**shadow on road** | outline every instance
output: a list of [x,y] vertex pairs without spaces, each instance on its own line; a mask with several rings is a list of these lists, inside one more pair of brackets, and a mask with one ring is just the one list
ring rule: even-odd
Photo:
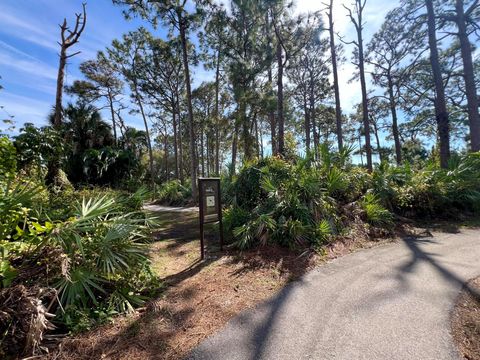
[[413,274],[416,266],[423,262],[431,266],[445,279],[453,284],[458,285],[465,288],[471,295],[480,300],[480,292],[476,289],[470,286],[460,277],[448,269],[436,260],[437,254],[431,253],[426,251],[421,248],[421,244],[426,243],[435,243],[436,241],[430,237],[412,237],[408,236],[401,239],[411,252],[411,260],[407,263],[399,268],[400,277],[403,277],[407,274]]

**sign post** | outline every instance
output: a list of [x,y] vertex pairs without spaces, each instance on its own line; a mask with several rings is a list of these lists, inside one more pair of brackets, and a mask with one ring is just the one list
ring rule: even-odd
[[198,178],[199,198],[199,216],[201,257],[202,261],[205,257],[204,234],[204,224],[209,223],[219,222],[220,234],[220,250],[223,250],[223,233],[222,210],[221,201],[220,178]]

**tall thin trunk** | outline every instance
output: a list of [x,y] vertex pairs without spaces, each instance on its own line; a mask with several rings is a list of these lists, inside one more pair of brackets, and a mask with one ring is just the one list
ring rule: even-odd
[[218,176],[220,172],[219,149],[219,145],[220,141],[219,136],[219,129],[220,125],[219,116],[219,91],[220,83],[219,85],[220,79],[220,46],[217,50],[216,66],[215,77],[215,125],[216,123],[215,130],[215,172]]
[[175,179],[179,180],[179,172],[178,151],[178,143],[177,124],[176,113],[175,102],[172,102],[172,114],[173,134],[173,143],[174,149],[175,175]]
[[65,71],[66,62],[67,58],[66,52],[66,48],[62,45],[61,49],[59,61],[59,65],[57,77],[57,83],[55,103],[54,128],[60,128],[62,121],[63,110],[62,106],[63,90]]
[[[268,115],[270,127],[271,144],[272,150],[272,155],[276,155],[278,152],[277,140],[276,127],[276,120],[274,110],[270,109]],[[271,46],[272,42],[271,33],[271,29],[268,15],[268,11],[265,16],[266,32],[267,40],[269,48],[269,53],[272,51]],[[270,63],[267,70],[268,82],[271,86],[273,81],[272,76],[272,67]]]
[[197,170],[195,152],[195,146],[194,123],[192,103],[191,88],[189,67],[188,58],[186,34],[185,23],[180,10],[177,12],[182,51],[183,65],[185,78],[187,105],[189,124],[189,134],[191,161],[190,167],[191,171],[191,184],[193,201],[197,202]]
[[235,123],[233,136],[232,143],[232,162],[231,160],[232,166],[231,164],[232,170],[232,174],[235,174],[236,168],[237,149],[238,145],[238,135],[239,127],[238,120],[236,120]]
[[381,163],[383,160],[383,158],[381,150],[381,145],[379,137],[377,124],[373,121],[372,123],[374,130],[374,135],[376,140],[377,150],[380,161]]
[[335,35],[333,25],[333,0],[330,0],[328,15],[329,23],[329,33],[330,41],[331,57],[335,99],[336,130],[338,146],[340,151],[343,147],[343,142],[342,119],[341,108],[339,90],[338,77],[337,62],[337,58],[335,44]]
[[465,84],[470,132],[471,150],[474,151],[480,151],[480,127],[479,102],[477,94],[472,56],[472,46],[469,40],[466,25],[466,15],[464,9],[464,0],[456,0],[456,22],[458,30],[458,37],[460,42],[462,59],[463,61],[463,73]]
[[263,138],[262,123],[260,118],[260,130],[259,128],[260,134],[260,155],[263,160],[264,157],[264,153]]
[[447,168],[450,155],[450,128],[445,96],[445,91],[442,77],[438,51],[437,44],[436,31],[435,14],[433,4],[433,0],[425,0],[427,11],[428,37],[430,52],[430,59],[435,87],[436,97],[435,102],[436,122],[437,120],[438,133],[440,144],[440,164],[442,168]]
[[304,97],[303,101],[304,115],[305,138],[306,149],[308,153],[310,151],[311,135],[311,129],[310,118],[310,114],[307,103],[307,98],[306,89],[305,89],[303,97]]
[[400,137],[399,136],[398,123],[396,107],[396,101],[394,95],[393,87],[393,83],[390,73],[388,76],[388,84],[389,102],[392,118],[392,131],[394,139],[395,146],[396,160],[397,164],[401,164],[402,160],[401,147]]
[[357,28],[358,49],[360,81],[362,94],[362,106],[363,124],[365,135],[366,156],[367,160],[367,168],[370,172],[373,170],[372,153],[370,137],[370,131],[368,109],[368,104],[366,84],[364,62],[363,40],[362,27],[362,12],[360,11],[358,15],[358,23],[361,24]]
[[361,164],[363,167],[364,163],[363,156],[363,152],[361,139],[361,135],[359,132],[358,139],[359,145],[359,149]]
[[256,136],[256,147],[257,157],[260,157],[260,143],[258,127],[258,118],[256,113],[254,116],[255,138]]
[[241,99],[239,106],[239,116],[241,117],[242,127],[242,131],[244,151],[244,161],[251,160],[253,157],[253,137],[250,130],[250,125],[249,120],[247,116],[247,105],[244,99]]
[[183,151],[183,146],[182,137],[183,139],[182,130],[182,119],[179,107],[179,97],[177,91],[176,93],[175,110],[178,117],[178,141],[179,147],[178,145],[179,157],[179,177],[181,184],[184,184],[184,178]]
[[319,135],[317,129],[316,121],[315,106],[314,84],[312,79],[310,77],[309,96],[309,114],[310,122],[313,132],[314,153],[317,157],[318,155],[318,151],[320,143]]
[[114,143],[116,146],[117,142],[117,134],[116,127],[115,114],[113,104],[113,99],[111,94],[109,90],[108,92],[108,99],[110,111],[111,113],[112,127],[114,139]]
[[202,126],[201,125],[200,134],[200,152],[199,157],[200,155],[202,170],[202,177],[205,177],[205,166],[204,147],[204,130]]
[[167,128],[165,124],[164,131],[165,131],[164,136],[164,158],[165,176],[167,182],[169,179],[168,157],[168,143]]
[[283,89],[283,75],[284,65],[282,55],[283,51],[281,46],[280,41],[277,41],[277,52],[276,50],[278,72],[277,75],[277,112],[278,134],[278,153],[281,155],[285,155],[285,145],[284,122],[284,107],[283,100],[284,102]]
[[152,149],[150,136],[148,124],[144,109],[136,84],[134,84],[134,88],[135,98],[141,114],[144,123],[146,136],[147,140],[147,145],[149,156],[149,164],[151,176],[151,184],[153,190],[155,187],[155,177],[154,170],[153,153]]

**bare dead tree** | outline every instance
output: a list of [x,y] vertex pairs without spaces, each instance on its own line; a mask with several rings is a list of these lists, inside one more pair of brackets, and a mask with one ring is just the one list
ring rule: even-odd
[[57,83],[55,107],[54,122],[54,127],[60,127],[62,120],[62,103],[63,87],[65,72],[65,68],[67,61],[67,59],[79,54],[80,50],[67,56],[67,50],[75,44],[79,42],[80,37],[85,28],[87,19],[86,10],[86,3],[82,3],[83,13],[76,13],[75,26],[73,30],[70,30],[65,17],[60,27],[61,31],[61,42],[57,42],[60,46],[59,62],[59,66],[57,78]]

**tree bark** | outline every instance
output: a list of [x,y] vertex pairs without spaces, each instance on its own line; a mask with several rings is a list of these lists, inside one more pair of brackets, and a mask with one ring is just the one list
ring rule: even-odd
[[232,147],[232,162],[231,160],[232,166],[231,164],[232,170],[232,174],[235,174],[236,168],[237,149],[238,145],[238,135],[239,127],[238,120],[235,120],[234,133],[233,132]]
[[55,104],[54,127],[58,129],[61,125],[62,121],[63,110],[62,106],[63,90],[65,70],[66,62],[67,58],[66,51],[66,47],[62,45],[60,53],[59,63],[59,67],[57,77],[56,99]]
[[167,128],[165,124],[164,131],[165,131],[164,136],[164,161],[165,173],[165,177],[166,181],[169,181],[169,177],[168,160],[168,143]]
[[382,156],[380,140],[379,138],[377,125],[375,124],[377,123],[373,122],[372,123],[374,130],[374,135],[376,140],[377,150],[379,157],[381,163],[383,160],[383,156]]
[[284,107],[283,100],[284,102],[283,89],[283,67],[284,67],[282,55],[282,47],[279,40],[277,42],[277,52],[276,50],[278,72],[277,75],[277,112],[278,134],[278,153],[283,156],[285,153],[284,114]]
[[304,118],[305,136],[305,140],[307,154],[310,150],[311,142],[311,131],[310,114],[309,109],[307,103],[307,95],[305,90],[303,95],[304,99],[303,105],[304,109]]
[[435,14],[433,4],[433,0],[426,0],[428,32],[428,38],[430,50],[430,59],[435,87],[436,96],[435,103],[435,108],[438,133],[440,144],[440,164],[442,168],[447,168],[450,155],[450,133],[449,120],[446,103],[444,86],[442,77],[437,44]]
[[402,160],[401,147],[400,137],[399,136],[398,123],[396,107],[396,101],[394,95],[393,87],[393,83],[390,73],[388,76],[388,85],[389,101],[390,109],[392,117],[392,131],[394,139],[396,158],[397,164],[401,164]]
[[220,78],[219,73],[220,75],[220,47],[217,51],[216,67],[215,78],[215,121],[216,125],[215,130],[215,172],[217,176],[220,174],[219,153],[219,145],[220,141],[219,136],[219,129],[220,125],[219,120],[219,89],[220,83],[219,85]]
[[192,103],[191,88],[189,67],[186,34],[185,23],[180,10],[177,13],[181,43],[183,64],[185,79],[187,103],[189,130],[189,137],[190,145],[189,143],[191,157],[190,162],[191,178],[192,196],[194,202],[198,202],[197,195],[197,169],[195,151],[195,146],[194,123]]
[[367,168],[370,173],[373,170],[372,153],[370,135],[369,117],[368,112],[368,102],[366,84],[364,64],[363,38],[362,29],[362,13],[360,10],[358,20],[359,27],[358,25],[357,29],[358,49],[360,81],[362,94],[362,106],[363,124],[365,135],[366,156],[367,160]]
[[338,80],[337,60],[335,44],[335,35],[333,27],[333,0],[330,0],[328,16],[329,22],[329,32],[331,53],[332,69],[334,86],[335,100],[336,129],[338,147],[340,151],[343,147],[343,142],[342,119]]
[[177,128],[176,109],[176,105],[174,101],[172,104],[172,115],[173,135],[174,154],[175,170],[175,177],[178,181],[179,177],[179,173],[178,152],[178,139]]
[[151,174],[151,183],[152,189],[155,189],[155,177],[154,170],[153,153],[152,149],[150,136],[148,124],[141,99],[136,84],[134,84],[135,99],[136,99],[142,118],[144,123],[148,150],[149,156],[149,165]]
[[111,94],[109,90],[108,92],[108,96],[109,106],[111,114],[112,123],[112,127],[114,139],[114,143],[116,146],[117,142],[117,134],[116,127],[115,114],[113,104],[113,99]]
[[473,151],[480,151],[480,127],[479,104],[476,88],[474,70],[472,58],[472,46],[469,40],[466,25],[466,15],[464,9],[464,0],[456,0],[455,9],[456,7],[456,22],[458,30],[458,36],[460,44],[463,63],[463,74],[465,83],[467,102],[468,113],[470,133],[471,149]]

